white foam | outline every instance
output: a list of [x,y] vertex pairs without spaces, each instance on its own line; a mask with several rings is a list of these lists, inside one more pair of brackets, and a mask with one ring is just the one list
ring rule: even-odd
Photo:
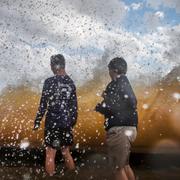
[[20,147],[22,149],[27,149],[29,147],[30,143],[27,139],[23,139],[25,140],[21,140]]

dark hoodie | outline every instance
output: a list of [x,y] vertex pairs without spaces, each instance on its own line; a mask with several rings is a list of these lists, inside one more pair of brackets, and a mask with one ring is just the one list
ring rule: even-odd
[[76,88],[71,78],[67,75],[61,76],[63,75],[57,75],[52,77],[45,80],[44,84],[41,98],[39,107],[35,121],[35,124],[39,124],[43,117],[46,111],[45,129],[46,128],[47,129],[51,128],[55,128],[70,129],[75,125],[77,118],[77,108],[78,110],[77,103]]
[[105,116],[105,129],[107,130],[115,126],[136,126],[137,128],[138,121],[137,106],[137,102],[136,98],[129,81],[125,75],[120,75],[116,80],[112,80],[108,85],[104,93],[104,99],[101,103],[96,106],[96,110]]

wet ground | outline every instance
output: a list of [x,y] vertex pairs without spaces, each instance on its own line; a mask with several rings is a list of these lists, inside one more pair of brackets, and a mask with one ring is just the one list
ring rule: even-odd
[[[43,166],[44,158],[44,153],[34,152],[30,153],[26,151],[20,152],[12,152],[8,153],[1,150],[0,180],[42,180],[55,180],[59,179],[66,180],[88,180],[92,179],[97,180],[113,180],[113,176],[110,169],[107,165],[108,161],[106,154],[101,152],[101,153],[88,152],[84,153],[74,153],[73,155],[76,161],[77,169],[74,171],[63,171],[63,163],[59,153],[57,154],[56,163],[57,164],[56,171],[57,172],[53,177],[49,177],[46,173]],[[132,154],[130,160],[132,166],[136,176],[136,180],[180,180],[180,159],[179,155],[173,154],[175,155],[162,155],[136,154]]]
[[[63,173],[59,171],[55,176],[51,177],[47,176],[48,175],[44,172],[44,168],[40,166],[35,166],[37,167],[0,167],[0,176],[1,180],[44,180],[56,180],[60,179],[65,180],[92,180],[90,179],[99,180],[112,180],[113,176],[109,174],[110,173],[106,170],[102,168],[92,167],[82,167],[76,172],[67,172]],[[173,167],[169,169],[151,169],[142,167],[138,167],[138,168],[134,167],[135,172],[137,180],[179,180],[180,178],[180,168],[177,168]]]

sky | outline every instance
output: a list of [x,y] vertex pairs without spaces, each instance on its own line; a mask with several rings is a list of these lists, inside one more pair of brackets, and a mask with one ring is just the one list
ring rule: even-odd
[[[177,1],[173,0],[165,0],[155,1],[151,0],[143,1],[139,1],[125,0],[124,2],[126,3],[130,12],[128,15],[126,22],[125,20],[125,25],[126,29],[131,30],[133,33],[134,31],[141,32],[148,32],[149,27],[150,25],[153,31],[155,26],[174,26],[179,24],[180,14],[180,9],[178,0]],[[152,24],[147,26],[146,26],[149,22],[151,17],[152,18],[151,20]],[[152,26],[153,23],[154,26]],[[148,20],[147,22],[145,21]]]
[[93,79],[95,75],[94,71],[107,71],[106,66],[111,59],[117,56],[122,56],[128,62],[128,76],[132,82],[138,81],[142,76],[146,83],[152,83],[157,81],[171,71],[174,67],[179,66],[180,62],[180,0],[146,0],[142,1],[138,0],[113,0],[109,1],[105,0],[91,0],[91,4],[89,0],[36,0],[32,1],[28,0],[0,0],[0,7],[0,92],[5,88],[9,86],[18,86],[28,82],[32,88],[41,87],[43,82],[48,76],[52,75],[49,65],[49,59],[52,54],[62,53],[65,57],[67,62],[67,70],[79,87],[89,80]]

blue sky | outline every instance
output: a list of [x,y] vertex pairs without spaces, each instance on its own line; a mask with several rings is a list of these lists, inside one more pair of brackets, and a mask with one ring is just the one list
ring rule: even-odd
[[144,24],[143,18],[146,12],[147,13],[155,13],[159,11],[163,13],[164,14],[164,18],[161,19],[161,25],[164,26],[174,26],[179,24],[180,22],[180,13],[177,13],[175,9],[175,8],[168,7],[161,5],[157,8],[153,9],[155,8],[150,7],[147,5],[147,1],[135,0],[124,0],[125,4],[129,7],[134,3],[138,4],[141,3],[142,3],[142,7],[137,10],[130,9],[126,19],[125,18],[124,24],[123,24],[126,29],[132,32],[142,32],[142,33],[146,32],[146,27]]

